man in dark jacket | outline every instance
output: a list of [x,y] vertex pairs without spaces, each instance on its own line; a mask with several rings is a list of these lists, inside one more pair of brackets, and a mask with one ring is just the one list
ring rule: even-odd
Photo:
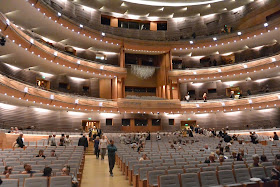
[[110,144],[107,146],[108,152],[109,168],[110,176],[114,177],[113,176],[113,170],[115,163],[115,153],[117,150],[116,146],[114,145],[114,141],[112,140],[110,140]]
[[84,133],[83,137],[82,137],[79,139],[78,146],[84,146],[84,149],[85,151],[88,146],[88,141],[85,134]]
[[22,132],[16,140],[16,142],[20,148],[24,148],[25,146],[23,142],[23,138],[22,140],[23,135]]
[[233,139],[226,133],[225,133],[224,137],[224,141],[228,143]]

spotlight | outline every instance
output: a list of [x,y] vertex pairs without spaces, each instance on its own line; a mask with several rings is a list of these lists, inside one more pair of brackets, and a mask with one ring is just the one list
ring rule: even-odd
[[1,47],[2,46],[5,46],[6,41],[5,37],[2,36],[0,42]]

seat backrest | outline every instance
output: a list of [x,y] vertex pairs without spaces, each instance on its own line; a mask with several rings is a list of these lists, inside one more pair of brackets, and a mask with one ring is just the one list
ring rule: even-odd
[[234,169],[247,168],[246,164],[235,164],[234,166],[233,164]]
[[19,180],[17,179],[2,179],[3,182],[1,186],[10,187],[18,187],[19,185]]
[[150,171],[154,169],[151,167],[142,167],[144,168],[140,168],[139,171],[139,179],[142,180],[147,180],[147,171]]
[[33,178],[33,177],[31,178],[26,178],[24,181],[24,187],[48,187],[48,178],[46,177],[37,177]]
[[267,177],[271,177],[271,172],[274,167],[275,166],[266,166],[265,169]]
[[185,174],[181,174],[182,187],[200,187],[200,185],[198,175],[197,173],[183,173]]
[[30,174],[11,174],[9,177],[9,178],[14,179],[19,179],[19,186],[23,186],[24,179],[30,177]]
[[250,176],[248,168],[242,168],[238,169],[234,169],[234,171],[236,178],[236,182],[239,183],[249,182],[251,177]]
[[253,178],[262,178],[266,177],[266,175],[263,167],[252,167],[251,169],[250,167],[251,174]]
[[218,169],[219,171],[224,170],[232,170],[232,165],[221,165],[223,166],[218,166]]
[[178,175],[174,174],[169,174],[171,175],[165,175],[159,176],[159,186],[162,187],[180,187],[180,184]]
[[139,168],[147,166],[144,164],[135,164],[137,165],[133,165],[133,173],[134,175],[138,175],[139,169]]
[[217,179],[216,172],[214,171],[208,171],[204,172],[200,172],[201,184],[203,186],[213,186],[218,185],[218,181]]
[[168,176],[170,174],[183,174],[184,172],[184,170],[182,169],[171,169],[167,170],[167,172]]
[[71,187],[72,185],[72,181],[71,176],[57,176],[53,177],[50,177],[50,183],[49,187]]
[[163,175],[165,174],[165,170],[156,170],[152,171],[148,171],[147,176],[148,181],[148,185],[153,186],[157,186],[158,184],[158,176]]
[[196,173],[200,172],[200,168],[191,168],[185,167],[186,173]]
[[218,171],[218,177],[221,185],[233,184],[236,183],[234,177],[232,170],[221,170],[223,171]]
[[209,166],[208,167],[204,167],[203,166],[202,171],[216,171],[217,167],[215,166]]

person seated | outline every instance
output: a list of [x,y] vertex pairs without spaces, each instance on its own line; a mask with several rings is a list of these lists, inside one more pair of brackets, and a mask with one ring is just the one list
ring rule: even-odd
[[157,133],[157,137],[156,135],[157,141],[160,140],[161,140],[161,137],[158,131]]
[[279,138],[276,132],[274,132],[273,140],[275,141],[280,139]]
[[247,156],[247,153],[244,152],[244,149],[240,149],[240,151],[239,151],[243,159],[244,157],[246,160]]
[[268,162],[268,160],[266,156],[267,155],[261,155],[261,156],[260,160],[261,158],[261,163],[264,162]]
[[[70,166],[69,165],[65,165],[62,170],[62,176],[70,176]],[[72,187],[78,187],[78,181],[74,175],[71,175],[72,179]]]
[[219,156],[219,160],[220,164],[222,162],[224,162],[224,156],[222,155]]
[[14,127],[11,127],[9,131],[7,132],[10,133],[14,133]]
[[272,164],[274,164],[274,167],[271,171],[271,180],[277,180],[279,185],[280,180],[279,182],[280,178],[280,161],[278,161],[280,160],[276,161]]
[[16,140],[16,145],[14,146],[18,147],[23,148],[25,147],[23,140],[23,135],[22,132]]
[[13,168],[10,166],[5,166],[3,174],[4,176],[5,174],[6,178],[9,178],[9,175],[13,173],[12,172]]
[[227,143],[227,145],[225,147],[225,152],[230,152],[230,149],[231,143]]
[[232,137],[233,141],[238,141],[238,135],[234,134]]
[[55,154],[55,150],[51,150],[51,154],[50,157],[57,157],[56,152]]
[[43,157],[45,160],[46,155],[45,157],[44,152],[43,150],[39,150],[39,154],[35,157]]
[[232,139],[226,132],[224,136],[224,141],[227,143],[231,142]]
[[149,157],[148,159],[147,154],[143,154],[141,158],[140,157],[139,161],[145,160],[149,160]]
[[249,165],[250,168],[255,167],[262,167],[262,166],[259,162],[259,155],[255,154],[251,157],[253,158],[253,163]]
[[41,176],[47,177],[51,177],[52,175],[52,168],[48,167],[45,167],[43,171],[43,175]]
[[30,174],[30,176],[31,178],[34,172],[35,174],[35,171],[32,171],[32,169],[31,165],[26,163],[25,165],[24,163],[24,171],[20,173],[25,174]]
[[211,151],[212,150],[208,147],[207,143],[202,150],[203,151],[206,153],[210,153]]
[[243,157],[242,157],[241,153],[238,153],[236,159],[238,161],[243,161]]
[[216,162],[215,159],[215,154],[213,153],[211,153],[209,157],[210,164],[211,163],[215,163]]
[[236,160],[237,156],[237,153],[233,151],[230,157],[232,159]]

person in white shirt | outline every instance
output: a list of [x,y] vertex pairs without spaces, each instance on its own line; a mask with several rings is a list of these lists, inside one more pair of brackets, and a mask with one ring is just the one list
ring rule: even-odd
[[141,158],[140,157],[139,161],[145,160],[149,160],[149,157],[148,159],[147,154],[143,154]]
[[186,101],[189,102],[190,98],[189,91],[185,97]]
[[108,143],[108,139],[103,135],[101,140],[99,141],[99,145],[101,157],[101,160],[104,160],[104,156],[105,156]]
[[161,137],[158,131],[156,138],[158,139],[156,140],[161,140]]

